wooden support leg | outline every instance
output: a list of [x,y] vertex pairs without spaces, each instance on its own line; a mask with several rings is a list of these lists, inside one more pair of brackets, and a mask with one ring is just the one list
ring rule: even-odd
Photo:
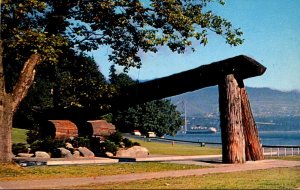
[[219,88],[219,102],[220,118],[220,122],[222,141],[222,157],[224,163],[245,163],[245,144],[242,119],[241,101],[241,97],[240,88],[236,79],[233,74],[229,74],[231,75],[227,75],[223,81],[220,81]]
[[243,87],[240,92],[241,92],[241,98],[242,114],[244,130],[245,142],[246,160],[252,160],[254,161],[259,160],[263,160],[264,158],[263,152],[258,134],[258,132],[253,115],[251,109],[250,102],[245,88]]

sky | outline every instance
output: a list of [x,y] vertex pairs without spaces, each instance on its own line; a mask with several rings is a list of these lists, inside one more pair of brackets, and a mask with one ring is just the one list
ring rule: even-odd
[[[261,76],[244,80],[246,86],[255,87],[267,87],[283,91],[300,90],[300,0],[225,0],[225,5],[223,6],[216,3],[211,4],[209,8],[219,15],[232,22],[234,28],[241,28],[244,34],[243,37],[245,40],[243,44],[236,47],[226,44],[224,38],[216,35],[210,35],[206,46],[195,46],[197,51],[193,53],[188,51],[184,54],[180,54],[174,53],[164,47],[157,53],[141,53],[142,65],[142,69],[130,69],[128,74],[135,80],[149,80],[163,77],[198,67],[202,65],[207,64],[243,54],[253,58],[267,68],[266,72]],[[102,48],[102,49],[91,53],[97,62],[102,73],[108,77],[111,64],[107,58],[110,52],[109,48]],[[122,72],[122,68],[118,67],[119,72]]]

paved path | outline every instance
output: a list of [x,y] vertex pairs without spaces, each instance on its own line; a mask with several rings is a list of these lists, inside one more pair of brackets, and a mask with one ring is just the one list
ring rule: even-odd
[[7,189],[27,189],[50,188],[61,188],[67,185],[68,186],[87,185],[93,183],[100,184],[105,183],[124,182],[147,179],[151,179],[169,177],[178,177],[196,175],[202,175],[212,173],[224,173],[242,171],[254,170],[275,168],[286,167],[300,167],[300,161],[294,161],[272,160],[262,160],[264,161],[249,162],[242,164],[231,165],[229,164],[218,164],[217,163],[218,167],[212,168],[196,169],[188,170],[170,171],[158,172],[145,173],[131,174],[108,176],[89,177],[77,178],[65,178],[59,179],[37,180],[11,181],[5,182],[0,182],[0,188]]

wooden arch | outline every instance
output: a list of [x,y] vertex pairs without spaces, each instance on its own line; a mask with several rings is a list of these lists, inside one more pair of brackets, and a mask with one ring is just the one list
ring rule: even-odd
[[207,87],[211,86],[218,85],[219,89],[219,100],[220,122],[222,141],[222,155],[224,163],[243,163],[247,160],[260,160],[264,158],[257,129],[251,109],[249,99],[242,80],[249,78],[262,75],[266,71],[265,67],[253,59],[244,55],[240,55],[235,57],[201,66],[197,68],[165,77],[130,86],[121,90],[120,95],[113,100],[115,104],[114,107],[118,109],[153,100],[160,99]]

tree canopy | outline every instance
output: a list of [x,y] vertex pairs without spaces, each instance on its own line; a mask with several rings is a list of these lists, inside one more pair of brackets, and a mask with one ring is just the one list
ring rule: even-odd
[[130,108],[125,111],[120,111],[116,114],[115,118],[115,122],[118,128],[122,131],[130,132],[137,129],[141,131],[143,134],[147,134],[147,132],[155,132],[158,136],[162,136],[166,134],[174,136],[181,128],[183,124],[183,121],[178,111],[176,111],[176,106],[171,104],[170,100],[156,100],[153,101],[134,106]]
[[[183,53],[187,47],[191,47],[194,51],[196,41],[205,46],[208,42],[208,34],[211,32],[224,37],[226,42],[231,45],[240,45],[243,41],[240,37],[243,33],[238,29],[234,29],[230,22],[208,10],[207,5],[215,1],[209,0],[152,0],[148,1],[130,0],[107,0],[103,1],[81,1],[81,3],[73,7],[71,12],[75,21],[81,21],[73,24],[70,36],[80,49],[90,50],[96,49],[101,45],[108,45],[112,50],[109,60],[126,67],[140,67],[141,60],[138,54],[140,51],[147,52],[157,52],[159,46],[168,46],[173,52]],[[216,1],[223,5],[224,1]]]
[[[72,48],[89,51],[96,49],[104,45],[108,46],[112,49],[109,59],[115,63],[127,67],[135,66],[140,68],[141,60],[138,54],[140,51],[147,52],[157,52],[159,46],[168,46],[173,52],[183,53],[187,47],[195,48],[197,42],[205,46],[208,42],[208,34],[213,33],[223,36],[228,44],[233,45],[239,45],[244,41],[240,38],[243,33],[238,29],[234,29],[231,23],[209,10],[209,5],[213,3],[218,3],[223,5],[225,1],[199,0],[152,0],[148,1],[138,0],[108,0],[98,1],[82,0],[78,1],[70,0],[26,0],[24,1],[3,1],[1,10],[2,20],[1,26],[2,39],[15,53],[21,57],[27,58],[29,54],[37,52],[42,54],[45,60],[55,61],[60,50],[59,46],[68,44]],[[26,50],[26,54],[21,55],[20,50]]]

